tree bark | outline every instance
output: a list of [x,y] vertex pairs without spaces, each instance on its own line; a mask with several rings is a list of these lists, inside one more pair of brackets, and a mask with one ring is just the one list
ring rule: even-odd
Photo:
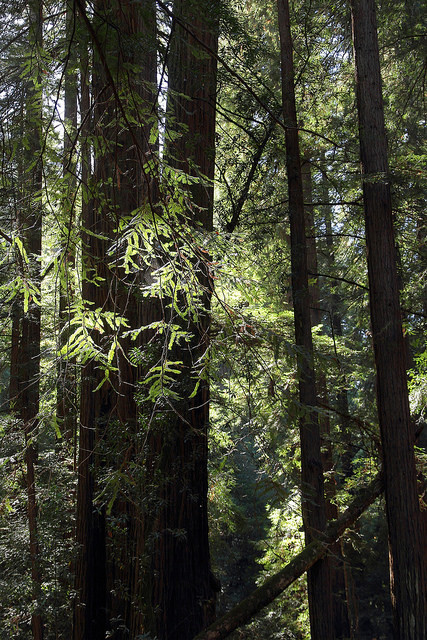
[[[66,40],[69,45],[69,50],[64,71],[64,118],[63,165],[64,195],[62,201],[62,218],[60,222],[60,232],[62,252],[59,281],[58,338],[58,345],[60,350],[66,345],[70,334],[69,326],[70,316],[70,309],[74,296],[72,274],[76,267],[75,250],[76,241],[74,231],[75,225],[77,174],[77,51],[75,35],[77,24],[73,3],[69,1],[66,5]],[[75,358],[71,359],[59,355],[58,362],[57,409],[56,414],[58,425],[67,444],[73,446],[76,437],[77,391],[77,370]]]
[[336,520],[329,523],[327,528],[323,535],[312,540],[292,561],[276,574],[267,579],[263,585],[255,590],[245,599],[207,629],[196,636],[195,640],[222,640],[227,637],[236,629],[247,623],[264,607],[268,605],[299,577],[327,554],[330,547],[344,532],[348,527],[352,525],[375,499],[379,496],[383,489],[382,474],[378,474],[368,486],[360,490],[344,513]]
[[[109,313],[115,318],[126,318],[128,330],[139,329],[144,323],[141,302],[137,294],[140,272],[127,274],[120,265],[121,259],[118,231],[120,220],[151,202],[151,177],[145,173],[143,166],[150,152],[148,119],[156,99],[152,89],[156,82],[155,25],[154,3],[150,0],[139,3],[98,0],[94,25],[88,19],[83,1],[78,2],[80,13],[93,45],[93,69],[92,90],[94,103],[92,131],[100,143],[94,156],[93,190],[91,186],[91,152],[87,140],[83,139],[83,245],[84,278],[82,292],[84,301],[100,314]],[[142,535],[141,496],[128,497],[125,491],[119,493],[112,509],[111,527],[104,505],[95,503],[95,491],[99,491],[98,473],[109,467],[112,474],[125,472],[134,459],[138,427],[138,415],[135,394],[140,368],[131,363],[130,350],[141,346],[141,342],[121,337],[121,329],[107,330],[103,337],[94,329],[91,336],[100,349],[108,349],[114,340],[119,341],[113,363],[116,369],[99,388],[104,375],[97,362],[90,360],[82,370],[77,507],[77,540],[80,550],[76,566],[76,589],[78,596],[74,613],[74,640],[103,640],[108,629],[116,639],[134,637],[144,632],[141,610],[141,582],[138,570],[140,559],[137,553]],[[88,77],[82,83],[84,106],[89,108]],[[83,109],[84,133],[88,133],[88,114]],[[117,440],[122,447],[119,454],[113,451]]]
[[[39,419],[40,351],[41,323],[40,301],[35,300],[33,294],[29,294],[27,305],[21,312],[20,335],[17,357],[18,396],[16,405],[18,414],[23,424],[25,443],[26,478],[28,505],[29,546],[31,567],[32,593],[35,608],[31,615],[32,632],[34,640],[42,640],[44,633],[43,621],[38,602],[40,598],[42,581],[40,566],[40,559],[38,533],[38,508],[36,490],[37,442]],[[22,226],[23,244],[28,257],[28,265],[21,259],[21,276],[25,286],[31,285],[40,297],[41,274],[42,218],[41,198],[42,190],[42,93],[37,85],[41,82],[38,58],[42,44],[42,3],[35,0],[29,4],[29,36],[31,49],[34,53],[31,66],[31,76],[27,81],[24,132],[27,142],[24,165],[23,210],[20,221]]]
[[375,6],[374,0],[351,0],[360,142],[370,298],[370,307],[377,380],[377,400],[383,457],[386,507],[389,536],[391,589],[394,618],[394,633],[396,640],[425,640],[427,631],[425,586],[426,580],[426,566],[423,548],[426,538],[419,506],[414,451],[414,428],[410,416],[405,366],[406,356],[401,317],[396,256],[382,94]]
[[[331,548],[330,562],[334,633],[336,638],[350,637],[350,629],[348,607],[346,600],[346,592],[345,565],[340,541],[336,541]],[[329,413],[320,413],[318,417],[321,441],[321,451],[322,467],[326,477],[324,483],[327,521],[333,520],[338,517],[338,508],[334,501],[336,494],[336,483],[334,470],[333,451],[330,437],[331,433]],[[318,255],[315,228],[312,187],[311,162],[309,158],[305,157],[301,167],[306,220],[307,240],[307,263],[308,273],[313,279],[318,272]],[[312,327],[322,325],[321,298],[321,292],[318,277],[309,286],[311,319]],[[325,373],[320,366],[316,375],[318,400],[323,404],[328,403],[328,387]]]
[[[289,6],[288,0],[278,0],[278,11],[281,52],[282,78],[282,95],[285,130],[286,162],[288,182],[291,248],[292,288],[294,311],[295,339],[298,351],[299,395],[303,413],[300,419],[302,507],[306,541],[308,545],[317,533],[324,531],[326,524],[326,514],[319,424],[315,409],[317,402],[311,327],[304,203],[295,97],[293,61]],[[313,640],[328,640],[333,637],[331,580],[329,559],[325,558],[314,565],[307,574],[311,634]]]
[[[152,430],[147,471],[150,478],[157,478],[157,507],[153,524],[152,567],[152,604],[157,613],[152,632],[160,640],[189,640],[214,619],[216,584],[211,572],[208,533],[207,496],[208,483],[207,470],[209,406],[209,385],[206,374],[200,371],[209,347],[211,280],[206,263],[208,259],[195,241],[191,248],[190,259],[198,281],[197,286],[202,302],[197,318],[191,317],[184,295],[179,297],[185,319],[176,314],[171,304],[168,321],[178,325],[190,335],[189,341],[174,347],[168,357],[183,362],[175,385],[180,399],[172,400]],[[217,28],[218,2],[176,0],[174,4],[170,50],[168,60],[168,92],[166,146],[166,161],[175,169],[200,179],[188,187],[188,207],[179,215],[178,224],[193,234],[213,230],[213,183],[215,164],[215,116]],[[191,398],[197,380],[199,387]]]

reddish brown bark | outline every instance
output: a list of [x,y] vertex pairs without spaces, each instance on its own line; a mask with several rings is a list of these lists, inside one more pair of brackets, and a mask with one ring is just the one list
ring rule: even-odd
[[374,0],[352,0],[353,35],[356,70],[357,98],[364,202],[371,317],[377,380],[377,402],[383,455],[386,508],[389,536],[391,588],[394,617],[394,633],[396,640],[425,639],[427,632],[426,605],[426,566],[423,546],[425,539],[417,492],[417,480],[414,455],[414,428],[410,416],[406,377],[406,355],[399,302],[399,291],[384,117],[375,6]]
[[[290,23],[289,5],[287,0],[278,0],[278,12],[281,49],[282,81],[282,95],[285,130],[286,160],[288,182],[291,246],[292,290],[294,310],[295,339],[298,351],[299,395],[304,412],[300,420],[301,462],[301,481],[303,501],[303,519],[307,545],[316,533],[325,529],[326,523],[326,511],[320,443],[320,431],[315,407],[317,403],[311,327],[304,204],[295,97],[291,30]],[[314,565],[308,572],[308,590],[311,633],[313,640],[327,640],[333,637],[331,583],[329,558],[325,558]]]
[[[148,150],[149,127],[146,123],[155,99],[148,83],[156,83],[156,71],[154,2],[103,2],[97,3],[97,18],[93,27],[87,18],[83,2],[78,3],[82,19],[90,34],[94,50],[92,93],[94,101],[94,133],[103,143],[97,149],[93,174],[96,189],[90,191],[90,151],[85,140],[82,172],[85,192],[83,211],[83,257],[86,277],[83,281],[83,299],[91,304],[90,308],[127,318],[128,329],[138,329],[144,322],[140,301],[136,297],[139,273],[126,274],[120,263],[120,248],[117,244],[119,222],[123,216],[128,216],[152,198],[143,168]],[[110,530],[104,506],[94,504],[98,473],[108,465],[116,472],[125,470],[135,454],[135,439],[138,426],[135,393],[140,370],[130,362],[130,348],[141,346],[121,336],[113,364],[117,369],[101,387],[97,389],[104,375],[97,362],[89,361],[82,370],[77,507],[77,540],[81,549],[76,566],[76,588],[78,596],[74,614],[74,640],[102,640],[111,628],[117,638],[127,637],[128,630],[133,638],[144,631],[140,614],[141,584],[138,576],[139,558],[137,551],[143,525],[140,510],[130,500],[118,498],[112,515],[120,521],[121,525]],[[107,450],[114,431],[122,436],[123,451],[118,459]],[[96,330],[92,334],[95,343],[105,350],[115,338],[114,331],[108,330],[102,339]],[[85,106],[89,107],[86,77],[83,83]],[[94,276],[102,278],[97,285],[93,280]]]
[[[17,394],[15,406],[23,425],[25,444],[25,451],[29,545],[31,567],[32,593],[35,609],[31,616],[32,632],[34,640],[42,640],[44,630],[42,616],[37,602],[41,595],[42,580],[40,567],[35,466],[37,462],[37,441],[39,421],[40,347],[41,327],[40,302],[29,296],[27,309],[20,309],[18,313],[21,317],[16,371],[17,375]],[[23,174],[23,206],[19,222],[23,239],[23,244],[28,257],[28,265],[24,260],[20,260],[22,280],[40,291],[40,266],[42,234],[42,211],[41,207],[42,175],[41,147],[42,143],[41,120],[42,99],[41,92],[30,79],[27,81],[24,131],[27,141],[26,153]],[[31,71],[40,83],[40,74],[36,56],[42,44],[42,3],[36,0],[29,5],[29,36],[32,49],[35,53]],[[19,329],[17,323],[14,328]]]
[[[205,264],[207,255],[193,245],[191,260],[197,275],[204,311],[200,311],[197,320],[189,316],[184,320],[171,310],[169,319],[193,335],[188,343],[182,343],[174,349],[170,359],[183,362],[176,388],[181,399],[172,402],[152,431],[148,467],[149,476],[162,479],[157,485],[158,505],[154,524],[152,603],[159,614],[154,622],[153,631],[160,640],[172,639],[189,640],[214,619],[216,585],[210,569],[207,506],[207,472],[209,404],[209,386],[206,378],[202,379],[195,395],[191,398],[198,376],[198,363],[205,357],[209,344],[210,281]],[[217,3],[179,0],[174,3],[173,22],[168,65],[168,133],[180,131],[182,136],[167,143],[167,158],[176,169],[200,178],[201,182],[189,187],[190,207],[182,213],[181,224],[205,231],[212,230],[215,132],[216,57],[205,51],[217,52]],[[183,312],[188,313],[182,297]]]

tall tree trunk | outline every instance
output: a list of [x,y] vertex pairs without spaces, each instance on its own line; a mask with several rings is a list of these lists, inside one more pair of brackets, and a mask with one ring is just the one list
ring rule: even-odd
[[[352,474],[352,452],[351,435],[348,428],[348,418],[344,417],[349,415],[348,395],[346,378],[339,361],[338,362],[340,376],[336,398],[336,404],[338,411],[339,423],[342,441],[346,448],[338,466],[337,482],[342,487],[343,481]],[[332,223],[332,213],[330,205],[325,205],[326,254],[326,258],[330,274],[334,272],[335,258]],[[331,329],[334,338],[343,336],[342,319],[340,311],[340,298],[338,293],[332,292],[329,298],[329,306]],[[326,175],[322,171],[322,200],[327,203],[329,199],[329,194]]]
[[[313,209],[311,163],[308,158],[304,158],[301,168],[306,218],[307,242],[307,262],[308,274],[313,280],[309,287],[311,319],[312,327],[322,325],[321,300],[321,292],[318,277],[318,260],[316,234]],[[345,568],[340,539],[332,545],[330,563],[333,606],[333,621],[335,638],[350,637],[350,629],[348,607],[346,600],[346,591]],[[326,505],[326,517],[328,521],[336,519],[338,515],[338,508],[334,501],[336,494],[336,488],[329,416],[328,414],[318,414],[321,442],[321,449],[322,467],[326,477],[324,481]],[[324,404],[328,404],[328,392],[326,375],[320,367],[316,375],[318,399]]]
[[[18,391],[17,412],[23,423],[25,442],[26,479],[28,503],[28,517],[30,554],[33,597],[36,607],[31,617],[33,640],[43,640],[43,621],[37,602],[41,595],[41,587],[42,581],[40,567],[37,514],[38,510],[36,491],[37,440],[39,420],[40,346],[41,324],[40,301],[34,300],[34,295],[29,293],[28,301],[24,305],[21,321],[21,330],[17,357]],[[28,12],[30,45],[34,55],[31,68],[31,76],[27,81],[24,133],[27,140],[25,159],[24,179],[22,217],[20,221],[22,226],[23,244],[28,256],[28,265],[21,261],[23,279],[40,295],[41,273],[40,269],[42,218],[41,200],[42,188],[42,131],[42,94],[39,87],[40,79],[39,63],[37,59],[42,45],[42,3],[36,0],[28,4]]]
[[414,428],[410,416],[405,365],[406,356],[400,309],[397,267],[382,95],[375,6],[374,0],[352,0],[353,37],[356,69],[357,99],[364,201],[371,318],[377,378],[377,403],[381,435],[390,554],[390,568],[392,603],[394,614],[394,633],[396,640],[424,640],[427,634],[426,605],[426,565],[423,553],[423,526],[417,491],[417,480],[414,455]]
[[[86,277],[83,281],[83,300],[99,313],[100,324],[104,313],[110,313],[112,318],[126,318],[129,329],[138,329],[143,323],[141,304],[136,295],[139,273],[126,274],[120,263],[121,257],[117,241],[120,221],[151,200],[149,178],[144,173],[143,167],[149,147],[149,127],[147,123],[154,101],[152,87],[156,81],[155,24],[154,3],[150,0],[139,3],[98,0],[95,25],[88,20],[83,2],[78,2],[81,15],[91,36],[94,49],[93,76],[94,124],[93,131],[98,142],[93,174],[95,187],[90,193],[90,153],[84,140],[82,173],[86,184],[82,185],[86,192],[83,209],[83,258]],[[144,631],[139,623],[140,587],[136,567],[139,562],[136,552],[142,521],[125,498],[114,505],[115,528],[109,528],[105,506],[95,504],[95,489],[100,490],[96,475],[109,464],[113,474],[126,469],[133,456],[138,423],[135,393],[139,369],[130,362],[130,348],[141,344],[120,336],[121,329],[107,331],[102,339],[94,329],[92,337],[99,347],[108,350],[116,339],[118,345],[114,358],[115,372],[99,387],[104,374],[93,360],[86,364],[82,372],[77,505],[77,540],[81,548],[76,567],[76,588],[78,595],[74,616],[74,640],[103,640],[108,629],[116,638],[135,637]],[[113,444],[113,433],[120,433],[124,449],[118,455],[107,450]],[[88,107],[87,77],[82,85],[84,107]]]
[[[339,488],[343,487],[345,479],[352,475],[352,465],[353,451],[350,432],[348,425],[349,408],[346,378],[338,359],[339,381],[335,399],[342,445],[345,450],[336,463],[336,482]],[[344,561],[344,545],[342,540],[339,540],[340,552],[337,556],[343,558],[342,571],[342,578],[339,578],[340,584],[337,588],[345,593],[346,599],[345,605],[346,609],[342,614],[343,624],[343,632],[339,634],[336,626],[336,637],[348,637],[353,638],[357,637],[358,621],[357,601],[354,589],[354,582],[350,566]],[[326,203],[324,216],[326,235],[326,259],[329,273],[334,273],[335,260],[332,222],[332,213],[330,205]],[[333,334],[333,339],[343,336],[342,321],[340,310],[340,302],[339,295],[333,291],[329,296],[328,304],[330,316],[331,329]],[[322,171],[322,202],[329,203],[329,194],[326,173]]]
[[[73,299],[73,288],[72,273],[76,267],[75,250],[75,219],[77,179],[76,174],[77,134],[77,51],[75,34],[77,23],[73,3],[69,1],[66,4],[66,41],[70,44],[64,74],[64,119],[63,164],[64,194],[62,202],[62,217],[60,224],[61,245],[63,252],[59,282],[59,324],[59,348],[62,349],[67,343],[70,333],[69,327],[70,315],[70,309]],[[75,442],[76,430],[76,418],[77,372],[75,358],[69,359],[59,356],[58,361],[57,407],[57,421],[66,441],[71,445]]]
[[[301,461],[301,474],[303,505],[303,517],[306,542],[310,543],[315,532],[324,531],[326,524],[326,511],[321,453],[320,431],[315,407],[317,403],[311,327],[304,203],[295,98],[293,62],[289,7],[288,0],[278,0],[278,12],[281,49],[282,79],[282,95],[285,130],[286,158],[288,182],[291,247],[292,288],[294,310],[295,338],[298,349],[299,394],[304,413],[300,419]],[[333,636],[331,582],[329,558],[325,558],[316,563],[308,572],[308,591],[312,640],[329,640]]]
[[[209,405],[209,385],[205,377],[200,379],[196,393],[191,396],[200,373],[197,369],[206,356],[209,340],[211,282],[207,272],[205,253],[198,254],[194,244],[191,259],[197,276],[204,309],[195,321],[184,308],[185,320],[174,314],[172,307],[170,320],[190,333],[191,339],[175,349],[171,358],[182,362],[181,373],[177,381],[177,389],[180,397],[164,415],[164,422],[152,432],[148,473],[161,478],[159,489],[159,506],[154,527],[152,606],[159,612],[153,631],[160,640],[189,640],[214,619],[216,587],[211,571],[208,536],[207,495],[207,469]],[[176,169],[200,178],[201,182],[191,185],[188,199],[191,203],[180,222],[197,230],[211,231],[213,223],[213,182],[214,175],[216,66],[218,2],[175,0],[168,69],[168,80],[167,158]],[[177,139],[172,132],[178,130],[182,134]]]

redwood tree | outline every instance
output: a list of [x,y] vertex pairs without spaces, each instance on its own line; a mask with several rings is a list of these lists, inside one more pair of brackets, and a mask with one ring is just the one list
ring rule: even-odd
[[38,531],[38,507],[36,493],[37,438],[39,424],[40,386],[40,353],[41,319],[40,301],[35,300],[35,296],[40,296],[41,275],[42,215],[41,201],[43,180],[42,173],[42,92],[40,88],[40,60],[42,41],[42,3],[36,0],[28,4],[29,43],[33,51],[29,76],[26,78],[24,132],[27,142],[25,154],[25,165],[23,173],[23,210],[19,221],[23,238],[23,245],[29,261],[21,260],[21,275],[24,287],[29,293],[23,295],[27,300],[22,313],[17,359],[18,395],[16,406],[24,428],[28,519],[31,572],[35,608],[31,616],[32,632],[34,640],[42,640],[44,631],[42,615],[37,603],[41,595],[42,580],[41,576]]
[[[74,638],[80,640],[104,639],[107,630],[113,628],[116,638],[127,637],[130,629],[133,637],[142,632],[139,600],[140,588],[135,559],[142,522],[125,496],[114,505],[113,522],[120,520],[121,525],[110,528],[105,505],[95,503],[95,492],[100,490],[97,477],[104,470],[110,468],[113,474],[126,469],[134,455],[135,434],[138,427],[135,394],[139,370],[130,360],[130,339],[121,337],[123,318],[129,330],[137,330],[143,323],[141,304],[137,297],[138,272],[127,273],[121,265],[122,248],[118,240],[120,222],[133,215],[151,199],[149,180],[143,168],[149,149],[149,118],[154,100],[152,86],[156,80],[156,69],[154,4],[149,0],[139,4],[128,2],[100,2],[96,3],[96,20],[92,23],[87,16],[83,2],[78,2],[81,18],[90,34],[93,50],[92,98],[94,103],[92,133],[96,148],[92,180],[90,176],[90,142],[83,140],[83,173],[88,181],[84,186],[83,231],[83,260],[84,264],[83,299],[89,313],[94,310],[101,329],[93,328],[89,337],[100,351],[113,348],[112,371],[103,384],[104,368],[92,357],[82,369],[77,506],[77,541],[81,547],[76,566],[76,588],[78,596],[74,618]],[[114,433],[120,433],[119,452],[108,450]],[[84,130],[90,113],[82,113]],[[83,85],[84,104],[88,107],[86,90]]]
[[[315,409],[317,402],[311,326],[304,202],[295,96],[292,45],[289,5],[287,0],[278,0],[278,11],[281,52],[283,113],[285,129],[286,163],[288,183],[291,249],[292,289],[294,312],[295,340],[298,350],[299,396],[302,407],[302,413],[300,421],[301,461],[301,478],[303,509],[303,518],[306,542],[310,542],[315,534],[324,530],[326,525],[326,507],[325,503],[320,433],[317,414]],[[308,572],[308,591],[312,640],[326,640],[333,638],[332,605],[330,563],[328,557],[316,563]]]
[[[210,571],[207,519],[207,459],[208,385],[204,376],[192,395],[208,345],[210,281],[198,243],[192,245],[190,260],[196,273],[202,301],[200,315],[181,326],[189,340],[173,347],[173,358],[183,363],[172,403],[163,397],[136,402],[136,391],[147,389],[143,383],[154,357],[163,360],[165,346],[156,330],[144,331],[134,342],[105,327],[104,317],[126,322],[126,329],[136,332],[153,322],[174,323],[184,321],[168,297],[142,299],[139,292],[153,279],[152,268],[134,261],[131,269],[123,268],[124,245],[118,230],[122,223],[139,216],[141,226],[150,219],[165,223],[153,249],[153,260],[167,265],[170,256],[162,250],[166,222],[175,221],[175,241],[181,241],[178,230],[194,233],[212,228],[215,108],[216,44],[215,10],[210,16],[207,4],[196,19],[189,2],[174,4],[169,71],[168,127],[183,134],[166,148],[169,164],[180,173],[195,176],[196,182],[184,192],[185,210],[176,218],[167,210],[176,185],[167,182],[170,171],[165,171],[162,187],[153,171],[156,164],[154,149],[149,143],[150,128],[156,117],[152,89],[156,82],[154,2],[148,1],[139,7],[133,3],[99,2],[93,24],[78,2],[93,42],[93,138],[95,146],[92,187],[90,179],[83,211],[84,302],[95,311],[103,331],[94,328],[89,336],[101,354],[118,340],[112,369],[103,383],[102,365],[92,357],[82,370],[77,536],[81,549],[76,569],[77,601],[74,630],[74,639],[103,638],[109,629],[120,639],[148,632],[164,640],[175,637],[191,638],[213,618],[215,582]],[[106,510],[105,500],[96,505],[95,494],[102,489],[98,477],[106,472],[117,478],[117,490]],[[132,473],[130,489],[121,480]],[[145,458],[145,475],[140,466]]]
[[[207,470],[209,405],[209,387],[204,364],[209,346],[209,334],[211,283],[206,265],[206,251],[199,247],[199,242],[190,239],[190,248],[184,244],[182,252],[187,253],[197,280],[198,313],[196,318],[187,304],[184,292],[178,292],[178,305],[182,305],[182,315],[176,312],[173,304],[165,299],[166,320],[187,332],[188,338],[172,349],[171,360],[181,362],[175,388],[178,397],[167,403],[162,414],[158,414],[151,432],[147,464],[148,478],[157,478],[157,504],[152,531],[152,604],[157,613],[152,630],[160,640],[176,639],[189,640],[213,619],[215,608],[215,592],[218,588],[211,572],[208,537],[207,492],[208,485]],[[166,147],[166,160],[174,170],[195,178],[186,190],[186,206],[177,217],[177,227],[185,229],[194,237],[212,230],[215,133],[215,115],[217,28],[219,2],[176,0],[173,9],[168,67],[168,93]]]
[[370,299],[370,309],[376,368],[378,414],[381,436],[390,554],[390,567],[392,602],[394,613],[394,633],[396,640],[424,639],[427,632],[425,580],[426,565],[423,553],[423,526],[417,491],[417,479],[414,454],[414,428],[410,415],[406,371],[406,355],[399,300],[399,290],[396,253],[381,83],[375,4],[374,0],[351,0],[360,142]]

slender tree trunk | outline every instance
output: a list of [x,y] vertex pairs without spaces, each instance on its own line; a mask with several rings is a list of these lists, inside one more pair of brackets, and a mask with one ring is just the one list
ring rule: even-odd
[[[89,362],[83,370],[81,380],[81,394],[77,468],[78,474],[76,528],[76,538],[78,550],[75,566],[75,579],[76,599],[73,612],[73,640],[88,640],[94,630],[93,640],[102,640],[105,636],[105,620],[99,627],[99,636],[93,626],[101,621],[98,609],[105,610],[105,600],[96,587],[96,581],[103,590],[105,582],[105,556],[103,531],[99,532],[99,516],[93,503],[94,491],[94,454],[95,428],[86,427],[86,421],[90,425],[89,413],[90,407],[86,410],[86,394],[91,399]],[[82,224],[83,230],[88,224],[91,208],[91,197],[89,183],[91,164],[90,157],[91,153],[88,141],[91,129],[90,120],[90,89],[88,37],[83,39],[79,53],[80,59],[80,77],[81,93],[80,98],[81,136],[82,216]],[[83,19],[86,3],[83,2],[76,17],[76,22],[84,34],[86,26]],[[82,253],[89,250],[90,240],[83,231]],[[83,300],[90,292],[90,285],[84,280],[82,286]]]
[[[76,174],[77,164],[76,160],[77,148],[77,50],[75,33],[77,24],[73,3],[68,1],[66,5],[66,39],[69,44],[69,48],[64,75],[64,123],[63,162],[64,194],[62,202],[62,218],[60,222],[61,243],[63,252],[59,283],[59,338],[58,343],[60,350],[66,345],[70,334],[69,328],[70,310],[74,295],[73,290],[73,278],[72,274],[76,266],[75,252],[75,223],[77,179]],[[77,372],[75,358],[58,357],[57,413],[57,421],[66,441],[72,445],[76,435],[76,420]]]
[[[314,533],[325,530],[326,522],[326,512],[320,442],[320,431],[315,407],[317,403],[311,328],[304,204],[295,100],[294,77],[289,7],[288,0],[278,0],[279,31],[280,35],[282,72],[282,93],[285,133],[291,243],[292,292],[294,308],[295,338],[298,349],[299,393],[304,412],[300,420],[301,458],[301,474],[303,505],[303,518],[307,545],[312,540]],[[308,588],[311,634],[313,640],[329,640],[333,636],[331,582],[329,558],[325,558],[314,565],[308,572]]]
[[[158,511],[154,525],[153,574],[152,606],[160,613],[156,618],[154,631],[159,640],[189,640],[214,619],[216,585],[210,569],[207,505],[207,471],[209,404],[209,386],[205,377],[201,380],[195,395],[191,396],[200,373],[197,368],[206,356],[209,340],[211,282],[205,265],[206,257],[194,245],[191,260],[196,271],[205,311],[200,312],[196,321],[189,316],[184,322],[171,308],[170,321],[181,326],[193,336],[189,342],[178,346],[170,358],[182,361],[182,370],[176,385],[180,397],[164,415],[164,421],[152,431],[148,474],[161,478]],[[212,230],[215,132],[216,57],[217,43],[218,2],[175,0],[168,69],[168,94],[167,145],[166,155],[171,164],[180,171],[201,178],[201,183],[193,184],[189,190],[189,207],[181,221],[185,226],[207,231]],[[171,132],[181,131],[181,137],[177,138]]]
[[[25,442],[26,479],[28,503],[29,548],[30,553],[33,599],[36,603],[40,598],[42,581],[40,567],[37,515],[38,511],[36,487],[37,440],[39,421],[40,347],[41,323],[40,302],[34,300],[34,296],[30,295],[26,307],[25,302],[20,325],[21,330],[17,357],[18,391],[17,412],[23,423]],[[28,142],[26,156],[24,172],[23,207],[21,222],[24,246],[28,257],[28,264],[21,263],[23,280],[31,284],[40,296],[40,273],[42,217],[41,203],[42,185],[42,170],[41,151],[42,137],[41,126],[42,93],[31,77],[27,82],[24,134]],[[33,51],[32,71],[37,82],[41,82],[37,59],[42,43],[42,3],[38,1],[30,2],[28,10],[30,43]],[[40,610],[37,605],[31,617],[33,640],[43,640],[43,622]]]
[[377,399],[384,469],[386,505],[389,536],[391,589],[394,615],[394,633],[396,640],[423,640],[427,633],[425,580],[426,565],[423,553],[423,526],[417,491],[417,480],[414,455],[414,428],[410,417],[405,366],[406,356],[399,302],[398,277],[392,213],[386,138],[382,97],[375,5],[374,0],[351,0],[356,71],[357,97],[365,216],[371,319],[377,378]]
[[[313,327],[322,325],[321,298],[321,292],[318,278],[315,276],[318,272],[318,258],[313,206],[312,187],[311,164],[309,159],[305,158],[301,167],[306,217],[307,243],[307,264],[309,277],[316,279],[309,285],[311,321]],[[344,638],[350,636],[350,629],[348,607],[346,600],[346,591],[345,568],[340,539],[331,546],[331,555],[330,562],[333,608],[333,621],[335,638]],[[321,442],[321,454],[323,470],[326,476],[324,484],[326,504],[326,515],[327,521],[334,520],[338,517],[338,509],[334,501],[336,494],[336,485],[332,446],[330,438],[331,432],[329,414],[318,414]],[[320,368],[316,375],[318,399],[324,404],[328,404],[328,392],[326,375]]]

